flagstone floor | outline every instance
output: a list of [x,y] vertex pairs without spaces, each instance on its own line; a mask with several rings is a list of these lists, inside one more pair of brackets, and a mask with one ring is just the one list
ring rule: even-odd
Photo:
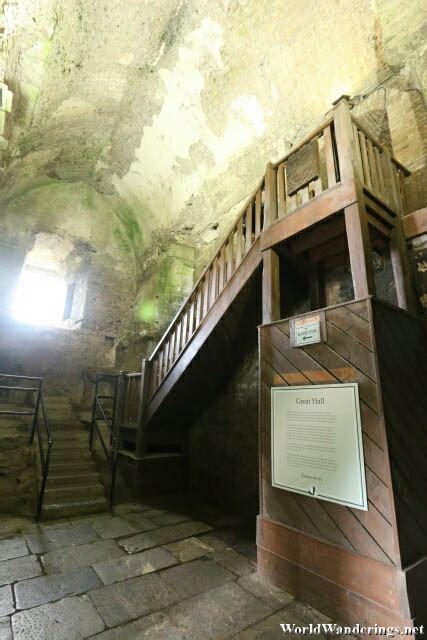
[[37,525],[21,519],[0,517],[0,640],[80,640],[85,637],[100,640],[191,640],[234,638],[241,640],[274,640],[285,637],[280,623],[306,624],[329,621],[324,615],[292,599],[287,593],[263,584],[256,574],[254,534],[238,521],[212,513],[168,506],[164,501],[153,503],[120,505],[111,513]]

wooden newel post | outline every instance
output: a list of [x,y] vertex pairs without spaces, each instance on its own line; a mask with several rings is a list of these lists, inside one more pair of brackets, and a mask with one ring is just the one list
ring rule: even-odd
[[120,371],[117,381],[115,402],[114,406],[113,427],[115,433],[118,437],[120,434],[120,426],[122,422],[123,418],[124,401],[125,393],[125,389],[126,381],[124,372]]
[[264,229],[267,229],[278,217],[277,183],[277,172],[272,163],[268,163],[266,168],[265,181],[265,192],[264,215]]
[[147,359],[143,359],[141,369],[140,396],[138,410],[136,444],[136,455],[138,459],[144,456],[146,449],[145,434],[146,418],[146,414],[152,370],[152,362]]
[[363,190],[356,167],[356,154],[348,96],[342,96],[334,105],[334,123],[339,169],[340,180],[341,184],[354,184],[354,203],[345,208],[344,214],[354,293],[355,299],[375,295],[375,286],[368,221],[364,201]]

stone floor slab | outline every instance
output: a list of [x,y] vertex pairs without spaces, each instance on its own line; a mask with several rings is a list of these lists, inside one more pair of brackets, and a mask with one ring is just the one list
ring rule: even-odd
[[156,523],[159,526],[165,526],[172,525],[191,520],[191,517],[187,515],[175,513],[165,513],[158,516],[151,516],[152,521]]
[[256,572],[242,577],[236,583],[248,591],[263,602],[273,611],[281,609],[289,604],[293,601],[293,597],[284,591],[266,583]]
[[24,539],[21,537],[12,538],[3,540],[0,540],[0,561],[8,560],[24,556],[29,554],[29,551]]
[[171,544],[165,545],[165,549],[175,555],[180,562],[188,562],[205,556],[214,552],[213,548],[195,537],[191,537]]
[[118,516],[108,519],[93,521],[92,525],[100,537],[104,539],[109,539],[127,536],[145,530],[139,528],[128,521]]
[[11,626],[10,619],[5,617],[6,618],[0,618],[0,640],[12,640],[12,631]]
[[118,543],[129,553],[134,553],[148,549],[152,547],[163,545],[200,534],[212,530],[210,526],[205,523],[194,521],[190,521],[172,526],[164,527],[145,533],[138,534],[130,538],[123,539]]
[[142,512],[140,511],[148,510],[148,508],[140,503],[123,503],[118,505],[114,506],[113,513],[117,515],[121,515],[131,513]]
[[100,540],[100,541],[74,547],[57,549],[49,552],[42,556],[42,562],[46,572],[49,574],[66,571],[73,568],[93,565],[103,561],[123,556],[124,552],[117,545],[114,540]]
[[81,597],[67,598],[55,603],[47,604],[17,613],[12,618],[12,624],[14,640],[80,640],[101,632],[106,627],[93,604],[85,595]]
[[70,527],[70,525],[45,529],[41,529],[37,532],[26,534],[25,537],[30,548],[33,553],[41,554],[58,548],[74,546],[83,544],[87,544],[99,539],[98,535],[89,522],[83,522]]
[[10,585],[5,586],[0,588],[0,616],[6,616],[14,612],[15,608],[14,607],[12,589]]
[[91,599],[108,627],[115,626],[158,610],[178,601],[180,596],[156,574],[150,574],[110,585],[95,590],[89,593]]
[[103,632],[95,640],[223,640],[230,637],[267,616],[269,612],[268,608],[251,595],[233,583],[227,583],[221,586],[172,606],[167,611],[150,615],[131,623]]
[[151,519],[145,517],[144,511],[139,513],[131,513],[121,516],[128,522],[137,529],[138,532],[143,532],[152,530],[158,528],[159,525]]
[[14,587],[16,605],[17,609],[25,609],[37,606],[58,600],[67,596],[73,596],[82,594],[91,589],[101,586],[102,584],[99,578],[93,569],[89,567],[85,567],[70,570],[64,573],[38,577],[27,580],[17,583]]
[[94,566],[95,570],[105,585],[111,584],[149,573],[172,566],[178,562],[177,558],[166,550],[161,548],[155,548],[136,554],[103,562]]
[[161,575],[162,579],[170,585],[184,597],[186,598],[215,587],[225,582],[235,579],[235,576],[230,572],[209,559],[203,558],[162,571]]
[[41,575],[42,572],[41,567],[35,555],[30,555],[14,559],[0,562],[0,585],[10,584],[11,583]]
[[240,554],[232,548],[228,548],[220,551],[216,551],[212,556],[212,559],[219,564],[239,576],[243,576],[251,574],[256,570],[256,566],[244,556]]

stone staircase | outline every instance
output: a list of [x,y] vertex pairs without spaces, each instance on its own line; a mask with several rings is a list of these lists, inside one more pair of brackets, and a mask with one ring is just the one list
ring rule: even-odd
[[52,396],[46,395],[44,400],[54,440],[42,511],[43,519],[50,519],[81,515],[108,510],[108,505],[105,495],[105,491],[91,453],[88,448],[88,432],[77,418],[69,399],[63,396]]

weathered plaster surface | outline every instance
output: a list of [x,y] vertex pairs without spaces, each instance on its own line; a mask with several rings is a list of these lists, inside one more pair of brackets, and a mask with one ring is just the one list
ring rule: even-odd
[[[426,171],[425,132],[426,49],[424,3],[418,0],[403,5],[395,0],[308,0],[303,3],[274,0],[169,0],[159,1],[84,0],[8,0],[3,3],[5,29],[2,59],[5,80],[14,94],[13,110],[5,125],[9,143],[5,156],[0,203],[4,205],[6,234],[20,218],[19,227],[62,233],[91,244],[106,259],[93,261],[94,299],[98,290],[120,285],[121,299],[102,294],[105,303],[87,308],[95,326],[137,329],[151,336],[165,326],[243,202],[263,174],[266,162],[278,158],[322,120],[332,101],[344,92],[353,96],[364,116],[377,124],[384,116],[395,155],[413,170],[409,207],[417,209],[425,196]],[[176,246],[190,247],[191,258],[174,256]]]

